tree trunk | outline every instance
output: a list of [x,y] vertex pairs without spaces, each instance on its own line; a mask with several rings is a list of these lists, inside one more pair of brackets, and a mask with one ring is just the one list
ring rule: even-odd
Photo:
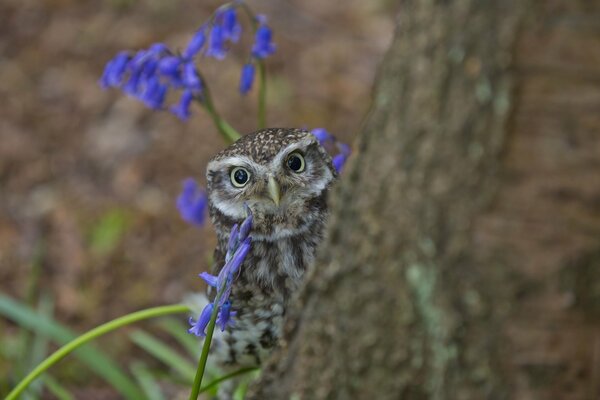
[[254,399],[595,399],[600,393],[600,1],[563,1],[401,0],[395,38],[384,61],[375,91],[373,107],[356,146],[356,152],[334,195],[328,239],[289,318],[281,350],[273,358],[251,393]]

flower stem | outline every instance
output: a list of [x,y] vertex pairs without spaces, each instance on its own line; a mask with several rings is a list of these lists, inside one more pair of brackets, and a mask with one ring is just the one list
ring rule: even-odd
[[61,347],[43,361],[24,378],[19,383],[8,395],[5,400],[12,400],[17,399],[27,386],[48,369],[70,353],[86,343],[100,336],[129,324],[142,320],[166,315],[189,312],[189,308],[184,305],[171,305],[167,306],[156,307],[132,313],[118,318],[101,325],[79,336],[70,342]]
[[215,107],[213,102],[212,97],[204,79],[202,79],[204,86],[202,97],[200,102],[204,107],[207,112],[211,117],[216,127],[225,140],[230,144],[238,140],[242,136],[232,126],[223,119],[217,111]]
[[259,60],[258,64],[259,68],[259,76],[260,80],[259,84],[258,113],[258,128],[261,129],[266,128],[266,95],[267,91],[266,72],[266,68],[264,60]]
[[[190,392],[189,400],[196,400],[200,391],[200,389],[205,369],[208,356],[213,335],[220,306],[216,305],[212,311],[211,318],[207,326],[207,331],[197,369],[193,384],[191,394]],[[214,302],[218,304],[216,300]]]

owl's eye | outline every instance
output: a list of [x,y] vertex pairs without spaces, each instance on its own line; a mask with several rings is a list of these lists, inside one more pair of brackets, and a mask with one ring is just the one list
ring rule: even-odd
[[244,187],[248,182],[250,177],[250,173],[245,168],[241,167],[237,167],[233,169],[232,169],[230,174],[230,178],[233,185],[234,186],[238,188]]
[[286,163],[288,167],[289,168],[293,171],[297,173],[303,172],[305,169],[305,162],[304,158],[300,153],[294,152],[287,159]]

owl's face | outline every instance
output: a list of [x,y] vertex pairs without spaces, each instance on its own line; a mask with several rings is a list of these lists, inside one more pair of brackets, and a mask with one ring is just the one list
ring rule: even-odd
[[306,131],[295,129],[266,129],[245,136],[228,148],[215,156],[208,164],[207,173],[209,203],[213,220],[219,215],[237,221],[245,217],[244,203],[249,206],[254,216],[253,237],[257,239],[275,240],[279,238],[296,234],[304,229],[325,210],[319,210],[326,205],[324,199],[327,190],[336,175],[329,156],[321,146],[313,135]]

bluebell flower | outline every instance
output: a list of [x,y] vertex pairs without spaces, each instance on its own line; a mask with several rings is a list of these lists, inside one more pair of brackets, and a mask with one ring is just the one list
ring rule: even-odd
[[202,311],[199,317],[195,322],[193,318],[188,319],[191,326],[188,331],[188,332],[193,334],[197,336],[206,336],[206,328],[210,320],[214,305],[210,302]]
[[202,88],[202,82],[198,72],[195,66],[192,62],[189,62],[184,65],[183,72],[183,82],[186,87],[191,90],[196,91],[200,91]]
[[170,107],[170,111],[180,119],[185,121],[191,116],[190,109],[191,103],[194,98],[194,96],[191,90],[185,90],[182,95],[180,101],[175,105]]
[[170,77],[179,77],[179,69],[182,63],[182,59],[180,57],[172,56],[168,56],[161,59],[158,63],[158,69],[161,74]]
[[218,277],[207,272],[203,272],[198,276],[200,277],[210,286],[214,288],[217,288],[218,282]]
[[138,96],[149,108],[154,109],[160,109],[164,102],[167,90],[166,85],[160,83],[159,79],[153,75],[146,83],[145,88]]
[[226,55],[225,44],[225,40],[223,32],[223,26],[216,24],[212,26],[210,35],[209,44],[208,48],[206,52],[206,56],[209,56],[220,60],[224,59]]
[[332,162],[334,167],[338,173],[341,173],[345,164],[351,153],[351,147],[347,144],[340,142],[324,128],[315,128],[310,131],[317,139],[322,146],[332,153],[337,152],[332,158]]
[[198,336],[204,336],[207,324],[210,320],[210,316],[213,311],[215,306],[219,307],[217,317],[216,324],[223,331],[234,322],[232,318],[237,314],[232,309],[232,305],[229,299],[234,279],[237,275],[242,264],[250,249],[251,243],[251,238],[249,234],[251,230],[253,222],[252,214],[246,205],[248,215],[241,226],[236,225],[232,228],[227,248],[226,260],[225,264],[217,276],[204,272],[199,275],[207,284],[217,290],[217,294],[214,302],[210,303],[205,307],[197,321],[190,318],[190,322],[191,328],[187,331]]
[[206,42],[206,27],[204,24],[194,35],[183,53],[183,57],[188,60],[190,60],[200,52],[204,46]]
[[311,130],[311,134],[313,134],[317,139],[320,143],[322,145],[324,145],[329,142],[334,142],[335,140],[333,136],[324,128],[315,128]]
[[347,162],[348,155],[341,153],[340,153],[333,157],[332,162],[334,167],[338,173],[342,173],[346,160]]
[[238,42],[240,38],[242,29],[241,25],[238,20],[237,13],[235,8],[228,8],[223,11],[220,17],[222,20],[223,33],[224,39],[229,40],[234,43]]
[[233,325],[233,321],[232,317],[234,317],[238,312],[231,310],[231,303],[228,299],[220,308],[219,313],[217,317],[216,324],[223,332],[228,325]]
[[109,87],[113,87],[118,86],[122,83],[127,67],[130,57],[129,52],[120,52],[111,60],[107,64],[105,68],[102,76],[100,82],[101,87],[105,89]]
[[239,91],[244,94],[248,93],[252,87],[254,79],[255,73],[255,67],[253,63],[248,63],[243,66],[241,73],[240,84]]
[[276,51],[276,47],[274,43],[272,43],[272,32],[270,28],[265,24],[261,24],[257,30],[255,34],[255,42],[252,49],[252,55],[259,59],[263,59],[274,53]]
[[199,187],[194,179],[189,178],[184,181],[182,193],[180,195],[177,200],[177,207],[182,218],[187,222],[194,225],[199,226],[203,225],[205,218],[205,211],[207,204],[207,197],[205,192]]

